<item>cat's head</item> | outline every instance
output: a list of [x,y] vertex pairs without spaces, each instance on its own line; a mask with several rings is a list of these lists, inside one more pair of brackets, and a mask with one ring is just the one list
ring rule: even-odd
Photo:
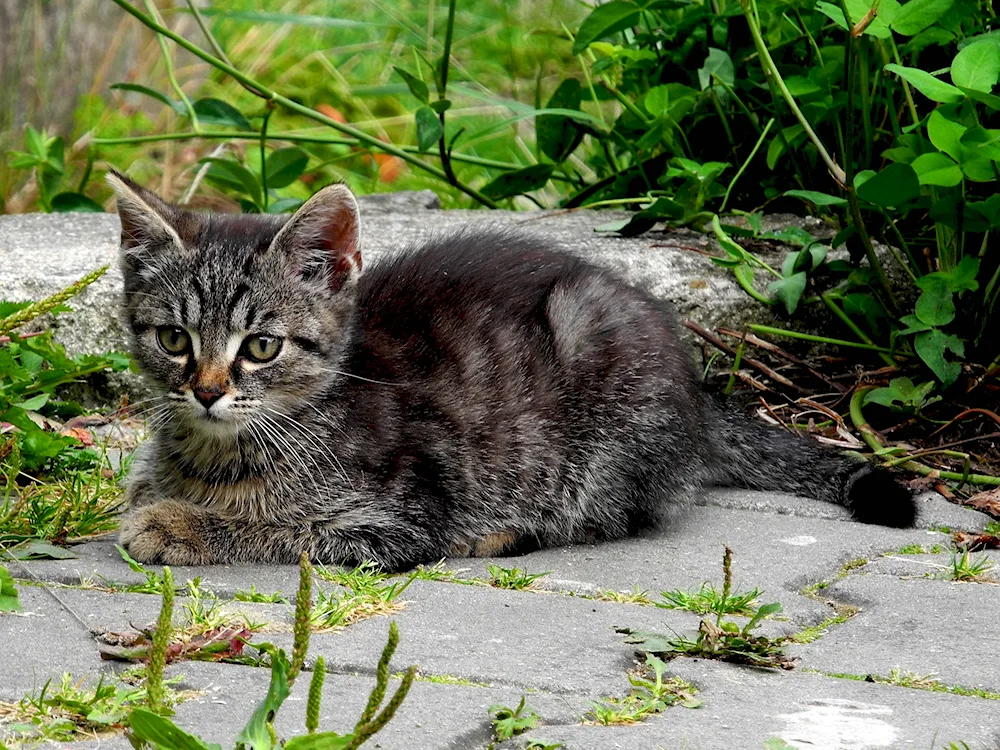
[[223,438],[277,423],[304,407],[332,378],[345,344],[345,328],[353,309],[356,282],[361,270],[358,205],[351,191],[341,184],[319,191],[290,218],[280,216],[195,213],[167,203],[123,176],[113,172],[108,178],[116,193],[122,228],[121,252],[127,321],[131,329],[133,353],[148,377],[165,393],[159,415],[193,430]]

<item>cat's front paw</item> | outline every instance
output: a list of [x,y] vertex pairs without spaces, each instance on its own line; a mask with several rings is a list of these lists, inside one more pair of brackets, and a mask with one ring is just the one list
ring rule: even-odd
[[202,512],[187,504],[171,500],[165,500],[136,509],[124,521],[120,531],[119,540],[133,558],[140,562],[176,565],[199,565],[212,563],[211,551],[200,530]]

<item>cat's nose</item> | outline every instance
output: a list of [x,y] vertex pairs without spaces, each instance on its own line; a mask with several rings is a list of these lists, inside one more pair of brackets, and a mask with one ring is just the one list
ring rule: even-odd
[[212,405],[222,397],[223,393],[222,388],[215,386],[201,389],[195,389],[193,393],[195,397],[206,409],[210,409]]

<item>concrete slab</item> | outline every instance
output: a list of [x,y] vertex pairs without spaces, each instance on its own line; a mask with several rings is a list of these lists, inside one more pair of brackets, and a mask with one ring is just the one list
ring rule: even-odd
[[[895,668],[921,675],[933,675],[947,685],[982,689],[1000,693],[1000,668],[996,658],[1000,645],[1000,585],[983,583],[962,583],[925,579],[901,579],[888,575],[866,574],[862,571],[835,583],[824,591],[825,595],[861,608],[860,612],[815,643],[791,648],[790,652],[800,657],[802,666],[826,673],[871,674],[886,676]],[[997,723],[1000,730],[1000,707],[997,703]]]
[[[662,590],[698,588],[705,581],[722,590],[721,558],[726,544],[733,549],[734,590],[762,589],[761,602],[780,601],[789,620],[788,632],[821,622],[833,613],[826,604],[799,595],[804,586],[834,577],[845,563],[861,558],[867,560],[909,544],[950,544],[947,535],[920,529],[900,530],[851,522],[707,506],[695,507],[678,516],[668,529],[636,538],[592,546],[579,546],[545,550],[515,558],[478,559],[448,561],[447,565],[469,570],[468,576],[486,577],[488,564],[516,567],[532,572],[552,571],[538,582],[540,586],[589,593],[602,589],[627,592],[637,588],[657,598]],[[740,497],[758,496],[769,505],[779,501],[762,493],[738,493]],[[813,506],[823,514],[827,504],[801,499],[801,507]]]
[[638,725],[613,727],[579,725],[542,727],[498,746],[497,750],[523,749],[532,738],[564,743],[564,747],[592,750],[634,750],[638,748],[684,748],[688,750],[724,750],[762,748],[770,738],[780,738],[797,749],[838,750],[869,748],[911,748],[922,750],[947,747],[949,742],[964,742],[976,750],[994,748],[1000,732],[998,702],[827,677],[812,674],[764,671],[709,661],[679,660],[669,663],[669,672],[695,684],[704,703],[700,709],[673,708]]

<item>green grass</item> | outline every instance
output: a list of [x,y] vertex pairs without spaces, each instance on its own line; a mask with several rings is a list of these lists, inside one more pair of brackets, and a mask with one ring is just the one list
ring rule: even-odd
[[536,581],[550,574],[551,571],[539,573],[529,573],[518,568],[506,568],[492,564],[488,568],[489,578],[488,583],[491,587],[515,590],[526,590],[535,588]]
[[685,610],[699,614],[708,614],[713,613],[752,616],[756,610],[757,600],[761,593],[757,587],[749,591],[724,595],[710,583],[703,583],[699,589],[686,591],[674,590],[661,592],[664,601],[654,602],[660,608]]
[[802,671],[812,672],[834,678],[879,683],[914,689],[973,697],[991,700],[1000,701],[1000,692],[991,691],[978,688],[969,688],[953,685],[947,685],[932,675],[922,675],[897,668],[891,669],[889,675],[840,673],[827,673],[807,668]]
[[327,630],[345,627],[360,620],[376,616],[387,616],[399,611],[404,605],[398,598],[417,577],[412,574],[405,578],[393,577],[379,572],[373,563],[365,563],[355,569],[331,569],[318,566],[315,571],[318,577],[341,588],[328,592],[319,591],[310,615],[310,626],[317,630]]
[[[237,68],[305,105],[333,107],[358,129],[399,144],[416,144],[413,113],[419,104],[393,69],[394,65],[428,77],[422,55],[435,60],[441,53],[447,3],[343,1],[334,8],[319,0],[234,0],[224,5],[227,14],[208,17],[209,26]],[[448,137],[464,131],[455,151],[476,158],[527,165],[536,163],[531,123],[510,121],[518,102],[529,106],[548,98],[567,71],[581,71],[560,24],[573,29],[587,13],[586,7],[572,0],[541,0],[529,3],[463,0],[457,10],[449,85]],[[80,0],[76,27],[82,30],[72,46],[57,45],[44,56],[35,55],[30,45],[19,44],[5,62],[8,69],[30,71],[42,77],[34,100],[44,102],[50,91],[62,91],[62,101],[82,95],[72,116],[67,110],[54,117],[54,107],[32,106],[25,113],[28,121],[62,135],[70,145],[85,133],[104,138],[161,134],[189,129],[189,125],[168,108],[139,94],[108,90],[111,83],[125,78],[99,66],[103,46],[89,54],[96,64],[71,67],[69,51],[92,45],[98,35],[84,33],[86,20],[105,0]],[[99,146],[99,160],[127,169],[142,182],[156,186],[170,199],[178,199],[198,172],[197,158],[208,154],[221,141],[199,139],[150,144]],[[358,193],[434,188],[447,206],[469,205],[461,193],[422,173],[404,170],[391,182],[381,181],[391,171],[355,149],[309,146],[320,182],[345,178]],[[177,53],[171,42],[170,51],[177,78],[189,97],[218,97],[251,114],[261,112],[261,102],[232,81]],[[175,97],[157,44],[144,44],[122,52],[133,64],[116,67],[139,72],[136,82]],[[10,209],[30,207],[31,190],[24,172],[4,168],[0,159],[0,196],[7,196]],[[206,44],[191,16],[179,9],[166,15],[165,23],[193,43]],[[22,121],[0,116],[0,150],[23,147]],[[460,180],[481,186],[500,173],[496,169],[458,162],[454,168]],[[316,132],[315,123],[277,111],[268,126],[271,131]],[[150,40],[135,20],[116,8],[107,15],[116,34]],[[86,152],[68,149],[67,183],[76,184],[86,170]],[[258,154],[252,144],[234,139],[229,148],[253,164]],[[111,194],[94,179],[86,192],[101,203]],[[299,183],[288,192],[304,198],[309,187]],[[75,27],[67,20],[59,34],[65,39]],[[0,107],[0,111],[17,112],[21,106]]]
[[962,582],[993,583],[997,581],[990,573],[996,566],[995,562],[986,554],[975,556],[967,550],[953,552],[950,563],[938,576],[947,580]]
[[123,490],[120,483],[122,472],[111,473],[103,460],[95,460],[92,466],[84,470],[75,470],[42,480],[33,479],[19,488],[8,484],[8,489],[0,499],[0,549],[6,549],[18,556],[17,545],[24,547],[27,555],[33,542],[46,541],[62,543],[83,541],[113,531],[117,528],[117,517],[123,509]]

